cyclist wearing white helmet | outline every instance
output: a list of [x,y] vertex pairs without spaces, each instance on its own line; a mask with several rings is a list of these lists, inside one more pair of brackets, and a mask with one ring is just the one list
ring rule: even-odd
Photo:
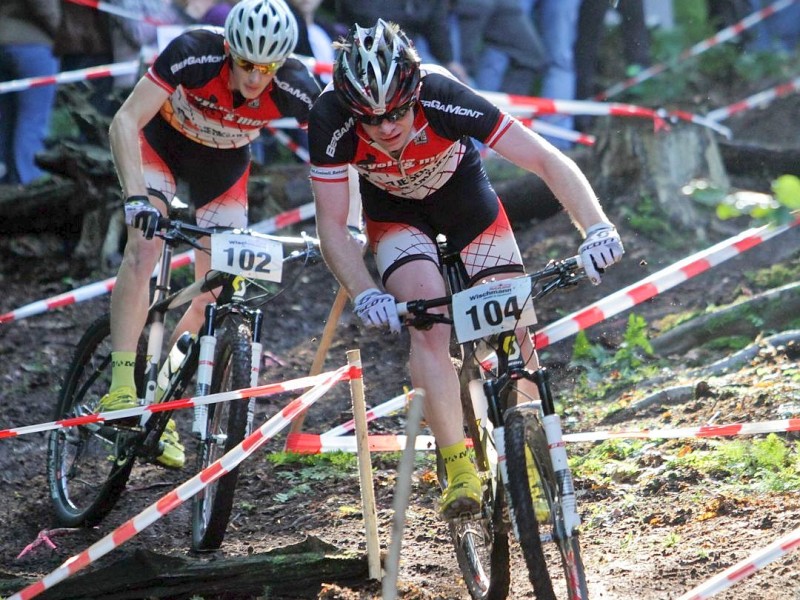
[[[320,92],[317,83],[301,62],[290,56],[297,41],[297,25],[293,15],[283,0],[243,0],[231,9],[224,28],[188,30],[172,41],[161,53],[113,118],[110,130],[111,149],[125,200],[125,219],[128,226],[128,240],[111,299],[112,380],[109,392],[100,402],[101,411],[137,406],[133,367],[136,345],[145,321],[148,304],[149,280],[161,250],[161,242],[152,239],[159,215],[166,214],[165,198],[174,197],[178,181],[185,181],[199,226],[247,226],[247,184],[250,166],[250,143],[257,138],[262,128],[273,119],[292,116],[305,126],[312,103]],[[172,421],[162,437],[164,452],[157,460],[166,467],[179,468],[185,463],[184,451]],[[176,335],[185,331],[196,332],[202,323],[204,307],[214,297],[210,293],[194,300],[175,329]],[[195,260],[195,277],[202,278],[209,269],[209,255],[198,251]]]
[[[338,48],[333,84],[325,89],[312,109],[309,127],[312,187],[315,195],[317,226],[325,261],[354,301],[354,310],[366,326],[400,331],[395,302],[445,295],[435,237],[444,233],[452,249],[460,252],[472,284],[488,278],[507,278],[523,273],[522,259],[504,209],[490,183],[471,138],[478,139],[515,164],[539,175],[555,194],[586,238],[579,249],[591,279],[599,284],[601,270],[619,260],[624,252],[620,238],[604,213],[588,181],[573,161],[440,67],[421,64],[410,41],[396,25],[379,20],[371,29],[355,26]],[[448,519],[480,510],[481,484],[465,448],[457,376],[449,359],[450,326],[437,324],[428,330],[410,329],[410,372],[413,385],[426,390],[425,415],[445,462],[448,484],[441,502],[441,514]],[[347,167],[358,171],[368,239],[385,292],[373,281],[359,248],[347,230],[348,200]],[[536,368],[536,358],[527,329],[517,333],[529,366]],[[527,392],[537,396],[534,385]]]

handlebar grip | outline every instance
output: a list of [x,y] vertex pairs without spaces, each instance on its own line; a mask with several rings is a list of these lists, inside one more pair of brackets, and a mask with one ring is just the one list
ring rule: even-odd
[[408,306],[408,302],[398,302],[397,304],[396,302],[396,307],[398,316],[403,317],[408,315],[409,313]]

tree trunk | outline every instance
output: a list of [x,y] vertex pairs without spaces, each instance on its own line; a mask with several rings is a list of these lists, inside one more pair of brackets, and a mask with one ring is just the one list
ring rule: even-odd
[[[264,553],[235,557],[221,557],[211,554],[208,559],[168,556],[145,550],[140,550],[105,567],[77,575],[42,593],[39,597],[43,600],[76,600],[88,598],[95,600],[128,600],[201,596],[274,597],[278,595],[301,598],[316,597],[322,583],[338,583],[348,585],[365,581],[368,577],[366,557],[339,548],[312,537],[299,543]],[[8,582],[0,583],[0,593],[10,593],[27,583],[18,581]]]
[[791,327],[800,312],[800,281],[758,295],[749,300],[695,318],[672,329],[652,340],[652,346],[655,353],[662,355],[671,355],[680,354],[719,338],[735,336],[747,336],[754,338],[761,332],[773,330],[779,331]]
[[609,119],[597,135],[596,151],[598,159],[587,164],[587,173],[601,197],[608,198],[605,205],[612,205],[616,196],[633,194],[643,199],[650,198],[667,221],[679,230],[691,233],[700,241],[706,241],[705,227],[691,198],[681,191],[684,186],[694,180],[705,180],[715,187],[727,190],[730,184],[714,134],[710,131],[693,124],[671,124],[668,131],[654,131],[652,123],[631,120]]

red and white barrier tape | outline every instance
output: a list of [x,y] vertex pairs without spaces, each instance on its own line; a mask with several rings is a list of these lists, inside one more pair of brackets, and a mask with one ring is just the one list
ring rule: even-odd
[[[800,431],[800,418],[749,423],[741,423],[668,429],[604,431],[583,432],[563,434],[563,440],[568,443],[598,442],[615,439],[669,439],[726,437]],[[356,448],[355,436],[333,436],[328,433],[322,435],[299,433],[287,436],[286,450],[300,453],[355,452]],[[404,435],[380,434],[368,437],[370,449],[377,452],[391,452],[403,450],[406,439]],[[417,436],[415,447],[418,450],[435,450],[435,441],[433,436]]]
[[735,114],[758,107],[762,107],[776,99],[790,94],[795,92],[800,91],[800,76],[787,83],[776,86],[750,96],[740,101],[712,111],[706,115],[706,119],[719,122],[726,119]]
[[308,150],[294,140],[287,134],[279,129],[271,126],[265,126],[265,129],[281,143],[294,153],[299,158],[306,163],[310,163],[310,156]]
[[781,557],[800,548],[800,528],[798,528],[764,548],[753,553],[747,558],[737,563],[713,577],[703,584],[680,596],[677,600],[705,600],[728,588],[733,584],[748,577],[758,570]]
[[540,134],[576,143],[587,146],[593,146],[596,140],[594,136],[562,127],[554,125],[545,121],[523,117],[516,117],[520,122],[527,127]]
[[137,73],[140,67],[140,61],[134,60],[125,62],[98,66],[59,73],[51,76],[45,76],[33,77],[10,81],[0,82],[0,94],[19,91],[31,88],[58,84],[62,84],[108,77],[113,77],[133,74]]
[[525,117],[554,114],[572,115],[607,116],[642,118],[653,121],[656,129],[666,129],[668,120],[683,120],[707,127],[729,138],[732,136],[730,129],[704,117],[683,111],[648,108],[630,104],[581,100],[562,100],[513,95],[496,92],[488,92],[478,91],[478,93],[511,115],[518,117]]
[[[367,411],[366,416],[367,423],[379,418],[393,413],[405,407],[405,406],[413,390],[407,394],[401,394]],[[352,419],[322,434],[321,438],[328,438],[340,436],[355,429],[355,420]]]
[[362,374],[360,368],[345,366],[330,374],[326,380],[297,398],[250,435],[234,448],[208,467],[175,489],[163,496],[137,515],[127,521],[84,551],[68,559],[59,567],[37,582],[10,596],[9,600],[28,600],[37,596],[110,552],[130,539],[214,482],[235,468],[244,460],[288,425],[297,415],[306,410],[327,392],[337,382],[347,377],[351,379],[360,378]]
[[318,385],[333,374],[329,372],[318,375],[299,378],[283,382],[268,384],[239,390],[235,390],[203,396],[189,397],[140,407],[90,414],[72,418],[38,424],[0,430],[0,439],[17,437],[26,434],[95,423],[101,423],[126,418],[137,417],[146,413],[155,413],[183,409],[252,397],[263,397],[289,391],[293,391]]
[[154,19],[142,13],[132,11],[104,2],[96,0],[67,0],[75,4],[93,8],[99,11],[129,19],[147,23],[155,26],[160,25],[164,25],[171,24]]
[[[0,315],[0,324],[16,321],[52,310],[101,296],[111,292],[116,282],[116,276],[100,282],[96,282],[44,300],[37,301]],[[271,233],[281,228],[307,220],[315,215],[315,203],[311,202],[268,219],[262,220],[250,227],[260,233]],[[171,264],[174,269],[194,263],[194,250],[174,256]]]
[[790,224],[779,226],[768,225],[750,229],[682,260],[640,281],[614,293],[582,309],[560,319],[535,332],[532,337],[537,348],[540,349],[585,329],[649,299],[731,258],[800,224],[800,217]]
[[731,40],[750,27],[797,2],[799,0],[778,0],[769,6],[754,12],[736,23],[719,31],[714,35],[682,52],[673,63],[660,63],[652,66],[642,71],[635,76],[614,85],[594,97],[595,100],[603,101],[618,94],[627,89],[659,74],[678,63],[691,57],[696,56],[721,43]]

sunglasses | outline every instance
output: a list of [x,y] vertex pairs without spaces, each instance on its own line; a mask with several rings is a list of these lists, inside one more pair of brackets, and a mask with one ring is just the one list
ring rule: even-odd
[[234,63],[246,72],[249,73],[255,70],[264,75],[272,75],[283,65],[285,61],[278,61],[265,64],[257,64],[246,60],[232,53],[231,52],[231,57]]
[[358,115],[357,118],[362,124],[373,126],[378,126],[385,120],[394,123],[406,116],[417,100],[413,99],[412,100],[383,115]]

